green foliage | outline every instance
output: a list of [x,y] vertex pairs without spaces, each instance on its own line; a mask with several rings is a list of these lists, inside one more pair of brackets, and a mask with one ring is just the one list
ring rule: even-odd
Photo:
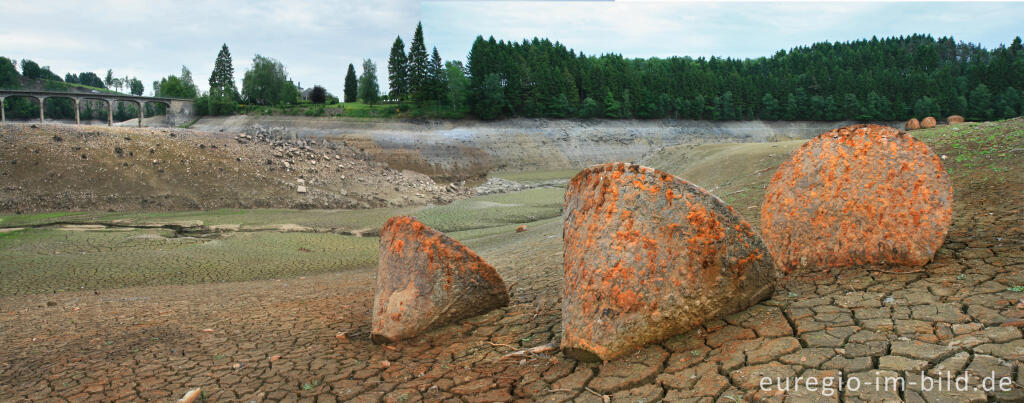
[[970,94],[969,111],[968,119],[975,120],[986,120],[991,119],[994,114],[992,99],[992,95],[988,87],[984,84],[980,84],[972,90]]
[[353,64],[349,64],[345,79],[344,88],[344,102],[356,102],[358,95],[358,81]]
[[482,95],[479,102],[475,106],[475,112],[480,118],[488,120],[497,118],[500,114],[505,104],[504,97],[504,91],[500,83],[500,79],[497,75],[492,73],[485,78],[482,90]]
[[130,91],[131,95],[142,96],[145,90],[144,85],[140,80],[136,78],[132,78],[129,82]]
[[377,79],[376,70],[376,66],[371,59],[364,59],[363,64],[363,72],[359,78],[358,91],[360,100],[372,106],[378,102],[380,90]]
[[225,97],[232,100],[237,100],[239,96],[234,80],[234,72],[230,52],[226,44],[222,44],[222,47],[217,56],[213,70],[209,79],[210,93],[212,97],[221,98]]
[[938,103],[935,99],[925,96],[918,100],[914,105],[914,115],[919,118],[930,117],[928,116],[939,118],[941,117],[941,109]]
[[306,116],[323,116],[324,114],[324,106],[322,105],[315,105],[313,106],[305,109],[304,114]]
[[392,100],[400,100],[405,98],[408,93],[408,60],[405,54],[404,43],[399,35],[393,43],[388,61],[389,83],[390,90],[389,95]]
[[15,89],[20,87],[19,74],[13,60],[0,56],[0,89]]
[[191,74],[187,67],[182,66],[181,76],[171,75],[162,79],[156,83],[154,88],[155,96],[161,97],[182,98],[196,98],[198,95],[198,91],[191,78]]
[[580,100],[592,99],[602,107],[602,116],[612,118],[665,118],[738,120],[758,118],[772,120],[905,120],[920,110],[939,117],[951,114],[965,114],[981,120],[1021,114],[1021,94],[1024,89],[1024,53],[1017,38],[1009,48],[1003,46],[991,51],[947,37],[936,39],[926,34],[838,43],[824,42],[780,52],[769,58],[750,59],[673,57],[669,58],[628,59],[614,53],[597,56],[580,55],[557,42],[538,38],[513,43],[477,36],[469,53],[470,94],[467,100],[472,111],[480,117],[495,115],[485,84],[490,74],[496,75],[505,98],[499,114],[511,116],[593,116],[595,108],[580,107]]
[[296,103],[299,97],[298,91],[294,84],[288,79],[284,66],[277,60],[257,54],[254,58],[252,67],[244,74],[242,95],[248,103],[259,105],[268,105],[291,104]]
[[77,83],[83,85],[105,89],[106,87],[103,82],[103,81],[99,76],[92,72],[82,72],[78,74],[78,79]]
[[39,65],[35,62],[24,58],[21,62],[22,75],[26,78],[33,79],[39,79],[41,74],[41,69]]
[[595,118],[601,116],[602,111],[600,105],[592,98],[588,97],[583,100],[580,116],[586,118]]
[[451,106],[452,110],[458,110],[465,106],[467,101],[469,84],[471,83],[466,75],[465,69],[460,61],[450,61],[445,63],[447,87],[447,103]]
[[423,35],[422,24],[418,23],[414,33],[407,60],[407,77],[410,95],[418,102],[422,102],[429,99],[428,95],[430,85],[429,80],[430,61],[426,48]]

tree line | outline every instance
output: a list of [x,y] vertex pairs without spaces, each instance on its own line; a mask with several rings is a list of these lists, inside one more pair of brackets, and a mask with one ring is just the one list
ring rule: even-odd
[[460,61],[443,61],[437,48],[433,46],[432,51],[428,54],[421,22],[416,27],[407,53],[401,36],[396,37],[389,54],[388,67],[389,92],[387,96],[388,101],[395,102],[411,101],[420,106],[429,105],[451,107],[455,112],[465,107],[469,86],[468,72]]
[[[142,95],[145,90],[142,81],[134,77],[115,77],[112,69],[107,70],[106,77],[102,79],[94,72],[67,73],[62,78],[47,66],[41,66],[33,60],[21,59],[19,72],[17,63],[12,59],[0,56],[0,89],[20,89],[23,85],[23,79],[37,82],[45,91],[68,91],[72,85],[82,85],[103,90],[125,91],[133,95]],[[4,105],[5,113],[12,118],[35,118],[39,116],[39,104],[35,100],[22,97],[13,97],[5,100]],[[65,98],[47,98],[45,105],[47,117],[57,119],[73,119],[75,115],[73,100]],[[106,119],[107,111],[102,101],[84,100],[80,114],[81,119]],[[114,108],[113,117],[118,120],[127,120],[138,116],[138,108],[132,103],[118,103]],[[147,115],[161,113],[163,108],[153,105],[147,105]]]
[[468,101],[474,115],[488,120],[504,116],[606,118],[670,118],[724,120],[904,120],[913,117],[963,115],[972,120],[987,120],[1021,115],[1024,86],[1024,49],[1019,36],[1009,45],[989,51],[978,45],[954,41],[950,36],[936,39],[928,35],[907,36],[836,43],[822,42],[754,59],[672,57],[668,58],[625,58],[617,54],[594,56],[579,54],[559,43],[537,38],[520,42],[508,42],[477,36],[469,55],[470,94]]

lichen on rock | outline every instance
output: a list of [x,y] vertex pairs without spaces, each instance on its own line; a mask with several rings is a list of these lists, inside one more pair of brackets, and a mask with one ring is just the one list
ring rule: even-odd
[[635,164],[615,163],[594,166],[582,171],[570,181],[565,198],[564,221],[564,269],[562,330],[562,349],[568,356],[583,360],[607,360],[689,330],[711,319],[741,310],[771,295],[775,272],[768,252],[749,224],[721,200],[697,186],[666,173]]
[[825,268],[870,264],[896,264],[920,266],[928,262],[942,243],[951,222],[953,194],[951,184],[939,158],[925,144],[894,128],[877,125],[854,125],[825,132],[804,144],[778,169],[767,188],[761,212],[761,231],[778,268],[789,273],[798,267]]
[[383,228],[380,236],[376,291],[372,317],[372,340],[377,343],[393,342],[414,336],[428,329],[484,313],[509,303],[508,288],[493,267],[461,243],[438,231],[423,224],[412,217],[403,216],[390,218]]

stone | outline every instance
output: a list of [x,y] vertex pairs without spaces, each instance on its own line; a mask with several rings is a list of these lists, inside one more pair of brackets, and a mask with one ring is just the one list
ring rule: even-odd
[[920,127],[924,129],[931,128],[935,127],[937,123],[936,119],[933,117],[929,116],[923,119],[922,119],[920,123]]
[[909,131],[912,130],[916,130],[921,128],[920,123],[917,118],[912,118],[905,123],[905,129],[903,129]]
[[376,343],[394,342],[414,336],[428,329],[478,315],[509,304],[508,287],[492,266],[459,242],[440,232],[421,223],[412,217],[403,216],[389,219],[382,229],[379,241],[379,256],[372,322],[372,340]]
[[923,143],[894,128],[877,125],[854,125],[825,132],[801,146],[777,171],[768,186],[761,211],[762,234],[778,268],[786,272],[805,267],[821,269],[870,264],[893,264],[920,267],[932,259],[947,234],[952,216],[953,189],[940,159]]
[[296,189],[297,193],[303,194],[307,193],[307,189],[306,186],[302,185],[298,185]]
[[965,121],[964,117],[960,115],[951,115],[946,118],[947,124],[951,125],[955,124],[964,123]]
[[564,266],[562,330],[562,348],[566,355],[579,360],[607,360],[688,331],[710,320],[742,310],[770,296],[774,287],[775,270],[768,252],[749,224],[721,200],[704,190],[672,175],[636,164],[612,163],[586,168],[568,183],[564,212]]

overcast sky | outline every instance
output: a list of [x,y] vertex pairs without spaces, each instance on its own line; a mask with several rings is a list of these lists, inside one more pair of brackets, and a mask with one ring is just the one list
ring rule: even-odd
[[992,48],[1023,34],[1024,3],[794,3],[670,2],[500,1],[372,0],[263,2],[224,0],[213,2],[169,1],[45,1],[0,0],[0,56],[32,59],[62,76],[67,72],[93,71],[102,76],[109,67],[119,76],[139,76],[150,93],[152,82],[188,66],[198,86],[204,90],[220,44],[227,43],[231,51],[238,83],[256,53],[281,60],[291,77],[306,88],[319,83],[335,94],[340,94],[347,65],[352,62],[360,72],[363,57],[376,61],[382,89],[387,87],[386,59],[395,36],[400,34],[408,47],[416,22],[422,19],[428,48],[436,46],[444,59],[465,59],[474,38],[479,34],[509,40],[546,36],[587,54],[620,53],[628,57],[707,56],[749,57],[770,56],[778,50],[820,41],[841,41],[917,33],[946,36]]

